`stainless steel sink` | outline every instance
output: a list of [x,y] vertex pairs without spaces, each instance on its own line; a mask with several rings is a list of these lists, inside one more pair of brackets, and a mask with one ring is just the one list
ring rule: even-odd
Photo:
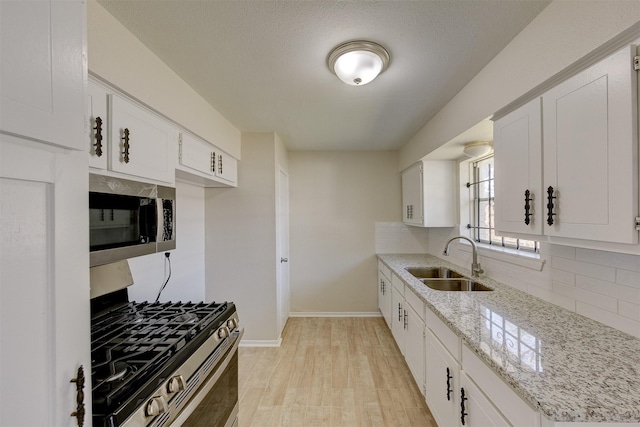
[[492,291],[492,289],[469,279],[459,278],[453,279],[420,279],[427,286],[432,289],[440,291]]
[[461,278],[465,277],[456,272],[443,267],[407,267],[406,270],[415,277],[419,279],[431,279],[454,278]]

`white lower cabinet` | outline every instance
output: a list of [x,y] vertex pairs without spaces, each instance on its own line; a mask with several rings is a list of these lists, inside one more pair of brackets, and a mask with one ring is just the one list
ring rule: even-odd
[[459,395],[459,383],[460,365],[457,361],[438,339],[431,330],[427,330],[426,335],[426,389],[425,398],[433,416],[439,426],[454,426],[458,424],[460,414]]
[[378,307],[383,316],[388,327],[391,327],[391,314],[392,308],[391,303],[392,284],[390,278],[390,270],[379,261],[378,274]]
[[392,323],[391,330],[398,347],[403,355],[415,381],[422,393],[424,393],[424,377],[425,340],[424,333],[425,329],[424,316],[424,303],[412,292],[408,290],[406,292],[407,300],[405,297],[405,289],[404,285],[398,277],[392,274],[392,307],[391,311]]
[[395,285],[392,289],[392,311],[391,309],[392,324],[391,328],[392,334],[401,353],[404,355],[405,351],[405,319],[404,315],[405,305],[404,295],[403,294],[404,290],[399,290]]
[[459,422],[461,426],[476,427],[509,427],[511,426],[494,406],[492,403],[464,372],[460,376],[460,382],[459,397],[460,403]]
[[[530,426],[535,427],[540,425],[540,415],[524,401],[481,360],[474,353],[470,348],[465,345],[462,348],[462,366],[464,371],[482,391],[488,400],[494,404],[505,418],[514,426]],[[490,410],[486,408],[486,413]],[[479,402],[480,398],[475,399]]]
[[[420,304],[421,308],[415,308],[406,299],[405,308],[406,323],[405,330],[405,352],[404,354],[406,362],[421,392],[424,394],[425,374],[425,324],[423,319],[424,307],[423,303]],[[409,291],[406,291],[413,296],[414,294]],[[418,313],[422,310],[422,316]]]

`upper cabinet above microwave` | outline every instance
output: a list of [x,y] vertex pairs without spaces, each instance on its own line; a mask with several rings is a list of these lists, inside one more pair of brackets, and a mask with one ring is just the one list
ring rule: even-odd
[[174,184],[176,176],[203,186],[237,186],[237,160],[210,143],[185,131],[180,132],[179,127],[151,110],[121,95],[114,89],[107,85],[91,80],[89,84],[88,112],[90,132],[88,149],[89,155],[89,162],[92,172],[122,177],[129,176],[165,183]]
[[110,154],[111,164],[111,170],[118,172],[170,183],[175,181],[175,157],[171,154],[177,152],[179,131],[172,125],[135,104],[113,93],[111,97],[111,150]]
[[90,80],[88,89],[89,95],[89,164],[94,172],[108,171],[144,179],[172,184],[175,184],[175,166],[179,132],[173,124],[139,105],[111,91],[106,87]]
[[494,141],[496,172],[496,226],[498,233],[510,234],[519,233],[605,242],[638,244],[638,234],[634,220],[638,215],[638,103],[637,73],[633,66],[636,47],[630,46],[577,74],[544,93],[541,99],[536,99],[494,122]]

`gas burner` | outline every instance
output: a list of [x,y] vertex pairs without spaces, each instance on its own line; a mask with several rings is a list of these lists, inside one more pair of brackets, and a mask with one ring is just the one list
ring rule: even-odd
[[129,302],[109,311],[105,311],[93,317],[91,330],[92,342],[92,365],[94,425],[119,425],[135,410],[139,402],[150,397],[159,384],[163,383],[179,367],[219,328],[225,328],[228,320],[235,312],[235,305],[226,303],[143,303]]

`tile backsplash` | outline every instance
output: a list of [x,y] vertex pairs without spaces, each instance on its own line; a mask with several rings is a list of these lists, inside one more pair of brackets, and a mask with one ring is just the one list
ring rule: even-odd
[[[516,288],[547,301],[595,320],[640,338],[640,256],[548,244],[542,243],[539,257],[545,261],[541,271],[480,255],[479,258],[486,275],[502,283]],[[429,229],[429,253],[441,257],[442,249],[448,238],[458,233],[452,229]],[[468,269],[472,260],[469,251],[460,250],[457,245],[451,252],[451,256],[442,258]]]
[[424,253],[428,251],[428,240],[429,230],[425,228],[415,227],[408,226],[401,222],[375,222],[375,252],[379,254],[384,253]]

